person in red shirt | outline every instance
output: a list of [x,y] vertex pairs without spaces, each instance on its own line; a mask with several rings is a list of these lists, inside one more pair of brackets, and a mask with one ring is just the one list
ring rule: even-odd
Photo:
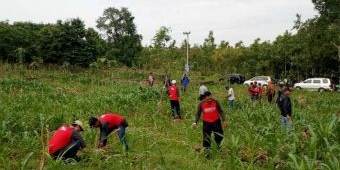
[[60,159],[65,160],[69,158],[72,158],[79,162],[80,158],[77,154],[78,150],[82,149],[86,147],[85,143],[79,132],[84,130],[83,129],[83,125],[81,121],[77,120],[71,124],[73,125],[71,126],[63,125],[56,130],[52,136],[49,141],[48,148],[49,146],[49,155],[54,159]]
[[[201,113],[203,113],[202,119],[203,123],[203,147],[208,150],[211,146],[211,134],[213,131],[214,135],[214,139],[217,145],[219,152],[220,150],[220,144],[224,137],[223,136],[223,130],[221,120],[223,121],[223,127],[227,127],[228,123],[226,119],[225,115],[218,101],[212,98],[212,96],[211,92],[207,91],[204,95],[204,100],[199,104],[195,118],[195,120],[193,124],[192,123],[192,128],[195,129],[197,128],[197,124],[201,116]],[[209,157],[209,153],[205,156]]]
[[121,142],[124,146],[125,147],[125,151],[128,151],[128,146],[126,138],[125,131],[126,127],[128,127],[128,123],[123,116],[117,114],[111,113],[105,113],[105,114],[99,117],[100,118],[91,117],[89,120],[89,126],[92,128],[99,128],[100,130],[100,134],[98,148],[100,148],[105,147],[107,143],[107,139],[110,133],[114,131],[118,131],[118,135]]
[[262,83],[258,83],[258,100],[261,100],[262,98],[263,92],[263,88],[261,84]]
[[[172,115],[174,118],[174,120],[179,119],[181,119],[180,110],[180,106],[179,99],[180,101],[179,89],[176,85],[176,80],[172,80],[171,82],[171,86],[169,86],[167,93],[169,96],[171,108]],[[175,113],[176,111],[176,115]]]
[[255,89],[254,88],[254,84],[255,83],[251,82],[248,88],[248,95],[251,100],[254,100]]

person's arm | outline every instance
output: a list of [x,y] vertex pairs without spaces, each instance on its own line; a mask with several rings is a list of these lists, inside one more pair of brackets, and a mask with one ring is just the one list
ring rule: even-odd
[[79,132],[78,132],[74,130],[73,131],[71,137],[73,142],[74,141],[79,144],[80,148],[81,149],[86,148],[85,142],[84,141],[82,137]]
[[201,103],[198,105],[197,111],[195,117],[194,123],[196,123],[197,124],[201,116],[202,111],[202,107],[201,107],[203,102],[199,102]]
[[109,133],[109,124],[106,122],[101,122],[100,131],[100,137],[99,139],[100,143],[104,142],[104,140],[106,140]]
[[195,129],[197,128],[197,124],[201,116],[202,111],[202,107],[201,107],[203,102],[199,102],[201,103],[198,105],[197,111],[195,117],[194,123],[192,124],[192,128]]
[[287,97],[287,117],[288,115],[290,120],[291,119],[292,113],[292,106],[290,98]]
[[222,120],[222,121],[226,121],[226,117],[222,108],[219,102],[215,100],[216,102],[216,106]]
[[222,120],[222,123],[223,127],[227,127],[228,125],[228,123],[226,118],[225,113],[224,113],[222,108],[218,101],[215,102],[217,103],[216,106]]
[[228,97],[232,96],[232,92],[230,88],[228,91],[227,97]]

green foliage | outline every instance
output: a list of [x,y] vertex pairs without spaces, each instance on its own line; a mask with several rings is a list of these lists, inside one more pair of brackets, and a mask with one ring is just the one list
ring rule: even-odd
[[[43,64],[52,64],[63,65],[69,68],[73,66],[88,67],[111,67],[124,66],[148,69],[163,69],[168,70],[175,69],[183,71],[184,64],[186,64],[186,47],[189,46],[189,63],[191,71],[199,71],[203,76],[216,73],[223,75],[230,73],[241,73],[249,77],[257,75],[266,75],[281,79],[289,78],[295,81],[299,81],[309,77],[330,77],[337,82],[339,78],[340,48],[340,31],[339,5],[338,0],[313,0],[316,9],[320,15],[302,22],[300,14],[296,14],[297,18],[294,22],[293,31],[285,31],[282,35],[278,35],[275,40],[271,42],[257,38],[247,48],[241,40],[233,46],[223,39],[217,48],[212,30],[208,32],[208,37],[203,40],[202,45],[192,45],[184,40],[178,48],[176,42],[171,38],[171,27],[162,26],[157,30],[151,46],[142,48],[141,44],[142,36],[137,33],[134,17],[127,8],[118,9],[113,7],[105,9],[102,16],[97,19],[97,28],[104,33],[104,39],[92,28],[85,29],[85,25],[81,19],[77,18],[64,21],[59,20],[54,24],[36,24],[28,22],[15,22],[9,25],[8,21],[0,21],[0,60],[4,62],[26,64],[27,68],[39,68]],[[101,62],[102,58],[106,58],[107,62]]]
[[104,10],[103,16],[99,17],[97,21],[97,26],[100,30],[105,32],[105,34],[108,43],[108,47],[117,50],[114,54],[114,59],[130,67],[133,65],[134,58],[138,55],[142,48],[141,43],[142,36],[137,33],[136,27],[134,23],[134,18],[128,10],[127,8],[121,8],[120,10],[113,7],[111,7]]
[[[0,120],[0,169],[39,169],[42,165],[46,169],[151,169],[288,169],[339,169],[339,130],[340,126],[339,107],[335,103],[339,103],[339,93],[324,93],[301,91],[292,91],[293,111],[293,129],[288,133],[281,128],[280,113],[275,104],[268,104],[265,99],[260,102],[251,102],[246,94],[246,87],[237,85],[233,86],[236,96],[236,101],[234,111],[229,110],[225,95],[224,84],[214,83],[208,85],[209,90],[213,92],[214,98],[218,99],[227,115],[229,127],[225,129],[222,152],[217,152],[213,143],[211,160],[204,158],[204,151],[195,151],[195,146],[201,144],[202,137],[201,130],[194,130],[190,129],[197,107],[197,91],[201,80],[209,81],[214,78],[203,76],[196,72],[190,72],[191,81],[187,92],[181,95],[181,106],[183,121],[178,124],[172,122],[167,96],[162,93],[162,82],[157,79],[154,87],[149,87],[144,83],[149,71],[129,69],[98,69],[84,70],[74,73],[63,70],[28,70],[18,67],[13,68],[3,64],[0,68],[0,98]],[[106,112],[113,112],[124,115],[129,123],[127,130],[127,138],[132,151],[125,155],[121,144],[115,135],[109,136],[108,147],[104,152],[95,150],[99,132],[85,125],[85,130],[82,134],[87,145],[88,149],[80,152],[83,160],[78,163],[65,164],[61,161],[53,161],[47,154],[46,145],[50,135],[62,124],[68,124],[76,119],[80,119],[85,123],[90,116],[98,116]],[[180,77],[182,72],[172,72],[172,78]],[[301,135],[307,129],[308,137],[302,140]],[[156,77],[161,74],[154,70]]]

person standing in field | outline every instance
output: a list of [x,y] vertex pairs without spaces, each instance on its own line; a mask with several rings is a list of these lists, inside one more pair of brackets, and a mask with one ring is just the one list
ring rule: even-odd
[[124,146],[125,147],[125,151],[128,151],[129,148],[127,143],[125,131],[128,126],[128,123],[123,116],[116,114],[108,112],[98,118],[94,117],[89,118],[89,126],[92,128],[98,128],[100,129],[100,133],[99,142],[97,148],[101,148],[105,147],[107,143],[107,139],[110,134],[114,132],[118,132],[118,134],[120,141]]
[[223,127],[227,127],[228,123],[226,119],[226,117],[218,101],[212,98],[212,96],[211,92],[207,91],[204,95],[204,99],[198,106],[194,122],[192,125],[192,128],[195,129],[197,128],[197,124],[201,116],[201,114],[203,114],[202,118],[203,126],[203,147],[207,150],[206,157],[210,158],[209,150],[211,146],[211,135],[213,132],[215,143],[216,141],[218,151],[221,151],[221,143],[224,137],[223,134],[223,130],[222,125],[223,124]]
[[208,88],[204,85],[207,83],[203,82],[202,82],[200,87],[199,88],[199,99],[198,97],[199,101],[202,101],[204,98],[204,93],[208,91]]
[[253,88],[252,87],[253,91],[253,100],[257,100],[258,98],[258,94],[259,90],[257,81],[254,81]]
[[279,85],[278,94],[276,101],[277,105],[279,101],[279,99],[284,92],[284,89],[283,84],[280,83]]
[[80,161],[80,157],[77,154],[78,150],[85,148],[86,146],[84,141],[80,134],[81,131],[83,131],[83,125],[81,121],[79,120],[74,121],[71,126],[63,125],[56,130],[50,139],[48,144],[49,150],[49,155],[54,159],[60,159],[65,160],[69,158],[72,158],[76,160],[76,161]]
[[182,89],[183,93],[185,93],[187,89],[188,83],[189,85],[190,80],[186,73],[185,73],[182,78],[181,81]]
[[235,107],[234,106],[235,97],[233,88],[227,85],[228,86],[225,86],[226,91],[227,89],[227,95],[229,107],[231,110]]
[[258,83],[258,100],[261,101],[263,92],[263,88],[261,83]]
[[247,92],[248,92],[248,96],[252,101],[253,99],[253,94],[254,92],[253,87],[253,83],[252,81],[248,87]]
[[152,87],[153,87],[155,78],[154,77],[152,71],[149,75],[148,80],[149,86]]
[[166,89],[168,89],[168,88],[171,84],[170,79],[170,75],[166,74],[164,77],[164,81],[163,82],[164,86],[162,86]]
[[270,104],[275,96],[275,85],[273,81],[269,81],[267,90],[266,95],[268,101]]
[[180,95],[179,90],[176,84],[177,83],[176,80],[172,80],[171,82],[171,86],[169,86],[167,93],[169,95],[171,110],[172,115],[174,119],[181,119],[180,110],[180,102],[179,104],[180,99]]
[[283,91],[283,92],[278,99],[277,104],[279,108],[281,113],[281,117],[283,128],[290,130],[291,129],[292,121],[292,105],[290,97],[290,90],[289,88],[285,88]]

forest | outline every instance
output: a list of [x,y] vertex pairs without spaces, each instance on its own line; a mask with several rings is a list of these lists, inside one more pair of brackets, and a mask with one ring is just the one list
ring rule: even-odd
[[[143,36],[138,34],[134,19],[135,18],[127,8],[118,9],[109,6],[97,20],[96,28],[86,28],[81,18],[72,18],[65,21],[59,20],[54,23],[47,23],[15,22],[11,24],[7,21],[0,21],[0,62],[21,65],[31,69],[37,69],[41,67],[53,65],[65,67],[77,67],[84,68],[95,67],[99,68],[112,67],[125,67],[145,69],[162,69],[166,72],[171,69],[182,69],[185,64],[187,41],[178,43],[171,36],[171,27],[163,26],[156,31],[151,44],[147,46],[142,45]],[[230,44],[227,39],[216,43],[213,31],[209,31],[201,44],[188,44],[189,49],[190,69],[201,72],[201,74],[223,76],[229,73],[240,73],[245,74],[247,78],[257,75],[268,75],[280,79],[289,79],[302,80],[309,77],[329,77],[338,83],[340,66],[340,3],[336,0],[312,0],[319,15],[305,21],[301,21],[301,15],[296,14],[293,28],[284,32],[271,41],[256,39],[249,46],[245,46],[241,40],[235,44]]]

